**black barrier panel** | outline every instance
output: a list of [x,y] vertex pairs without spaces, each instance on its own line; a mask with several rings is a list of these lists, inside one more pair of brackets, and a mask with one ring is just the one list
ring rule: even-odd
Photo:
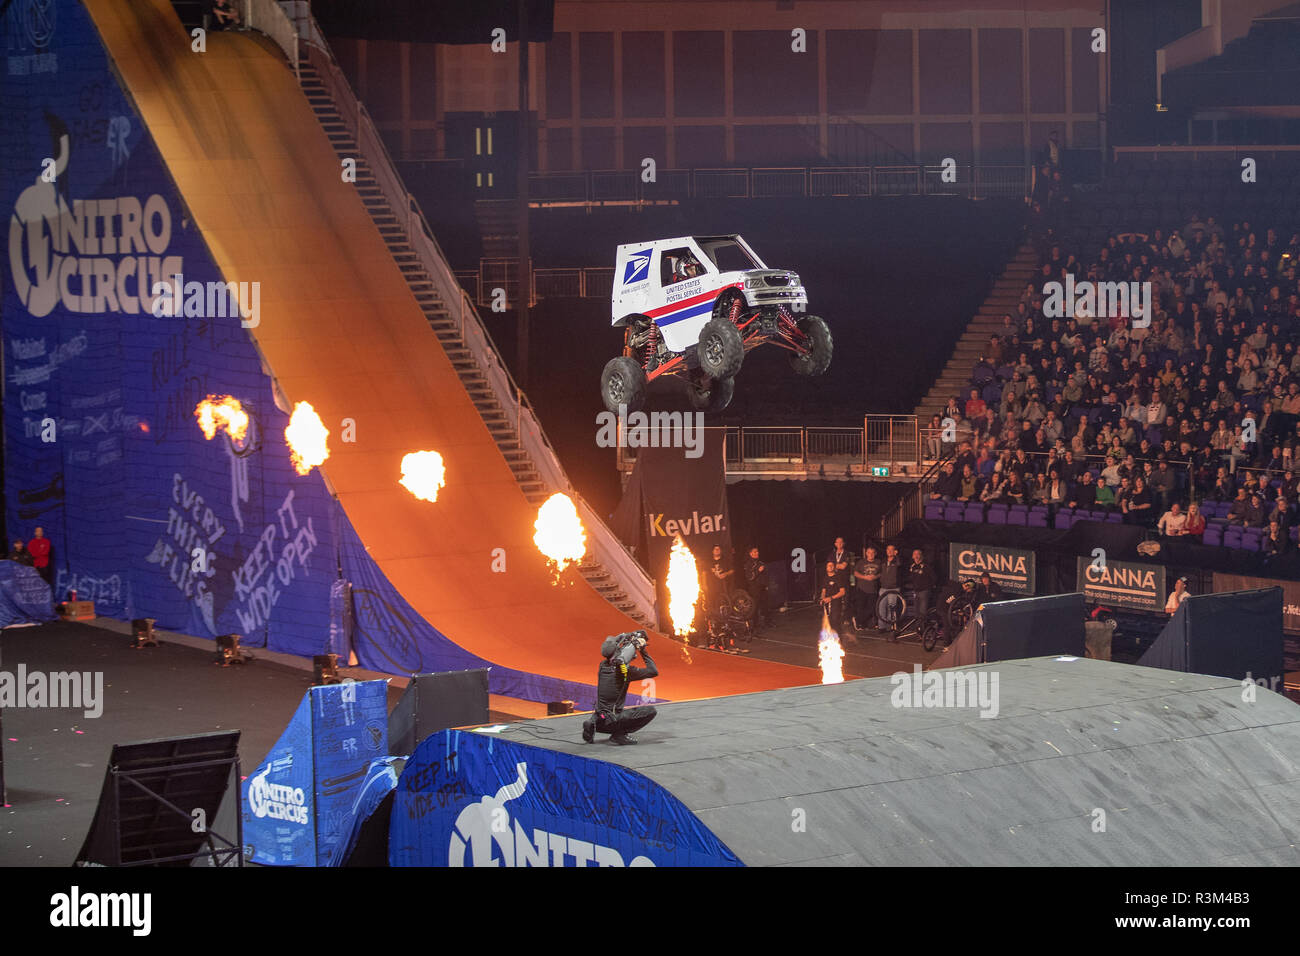
[[1073,593],[986,604],[980,610],[979,617],[982,621],[982,645],[981,664],[1004,660],[1060,655],[1085,656],[1085,607],[1083,594]]
[[471,670],[414,675],[389,718],[389,748],[393,754],[410,755],[423,738],[440,730],[486,723],[489,719],[488,669]]
[[1137,663],[1146,666],[1238,679],[1264,680],[1269,689],[1281,692],[1283,671],[1282,589],[1275,588],[1193,596],[1186,599],[1157,639]]
[[242,865],[242,836],[237,818],[235,832],[224,836],[211,829],[232,778],[239,780],[238,746],[240,731],[227,731],[113,745],[95,817],[75,862],[108,866],[190,866],[197,858],[206,857],[213,866]]

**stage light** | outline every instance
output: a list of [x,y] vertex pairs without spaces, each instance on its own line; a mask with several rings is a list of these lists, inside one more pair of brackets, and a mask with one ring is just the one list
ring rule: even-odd
[[319,685],[342,683],[338,670],[338,654],[330,653],[331,654],[317,655],[313,656],[314,676],[314,684]]
[[234,633],[218,636],[216,640],[218,651],[215,662],[224,667],[234,664],[242,664],[252,660],[251,655],[244,654],[240,648],[241,635]]
[[153,629],[156,619],[148,618],[132,619],[132,628],[133,640],[131,645],[132,649],[140,649],[146,647],[157,647],[157,641],[154,636]]
[[573,700],[556,701],[548,702],[547,707],[547,716],[571,714],[575,712],[575,706]]

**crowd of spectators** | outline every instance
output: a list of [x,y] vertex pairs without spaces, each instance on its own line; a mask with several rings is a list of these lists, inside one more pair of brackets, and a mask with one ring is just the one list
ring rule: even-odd
[[[1284,549],[1300,495],[1300,292],[1297,282],[1300,234],[1238,221],[1226,225],[1195,213],[1177,229],[1112,234],[1101,249],[1074,249],[1048,225],[1038,239],[1040,269],[973,369],[967,395],[954,397],[930,423],[927,452],[936,459],[949,457],[929,496],[948,501],[1046,505],[1054,512],[1062,508],[1118,511],[1125,521],[1172,535],[1197,535],[1205,528],[1200,502],[1226,503],[1227,522],[1268,529],[1267,540]],[[1066,283],[1068,275],[1076,283],[1150,283],[1152,314],[1080,315],[1068,300],[1059,316],[1044,291],[1047,283]]]

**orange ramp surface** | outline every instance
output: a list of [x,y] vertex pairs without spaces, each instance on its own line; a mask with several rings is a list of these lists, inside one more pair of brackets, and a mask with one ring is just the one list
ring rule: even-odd
[[[585,684],[593,684],[602,636],[637,627],[581,579],[557,588],[531,539],[536,511],[525,499],[351,184],[342,182],[340,163],[278,48],[256,33],[209,33],[206,53],[191,52],[191,40],[166,0],[84,0],[108,51],[226,280],[261,282],[261,323],[250,330],[289,402],[309,401],[333,431],[345,417],[356,421],[356,443],[333,443],[323,470],[371,558],[418,613],[455,643],[497,665]],[[680,700],[820,682],[818,670],[700,653],[688,666],[666,642],[657,642],[665,671],[656,681],[655,696]],[[417,500],[398,484],[403,454],[436,449],[446,461],[447,479],[436,504]],[[492,554],[504,548],[508,572],[492,573]]]

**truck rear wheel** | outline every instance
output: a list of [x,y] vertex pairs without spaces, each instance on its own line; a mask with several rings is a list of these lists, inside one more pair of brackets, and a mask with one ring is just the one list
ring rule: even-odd
[[709,379],[702,382],[694,381],[688,383],[688,394],[693,408],[705,412],[720,412],[729,405],[734,393],[734,379]]

